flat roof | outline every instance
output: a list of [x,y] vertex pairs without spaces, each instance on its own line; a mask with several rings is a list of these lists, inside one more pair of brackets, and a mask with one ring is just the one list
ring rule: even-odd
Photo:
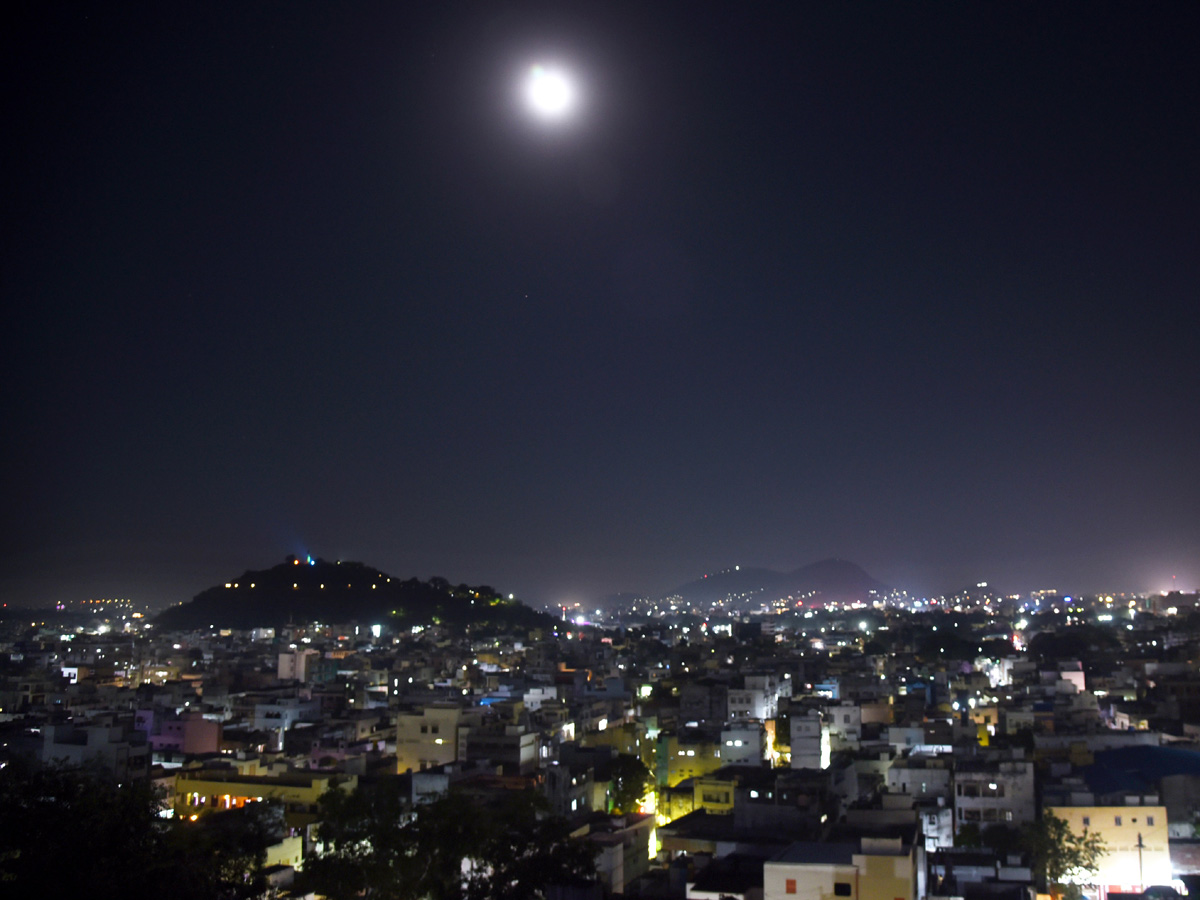
[[785,848],[773,857],[770,861],[797,864],[849,865],[853,863],[853,856],[859,853],[859,842],[827,842],[797,841]]

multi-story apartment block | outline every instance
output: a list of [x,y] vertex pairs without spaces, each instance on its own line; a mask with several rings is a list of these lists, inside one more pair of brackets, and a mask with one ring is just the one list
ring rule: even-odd
[[895,761],[886,773],[888,792],[907,794],[918,801],[942,799],[947,802],[953,795],[950,756],[934,756],[914,755],[904,759]]
[[780,690],[778,681],[773,674],[744,675],[741,688],[730,688],[728,695],[728,717],[732,719],[746,718],[762,720],[773,719],[777,715]]
[[486,761],[503,767],[507,774],[527,774],[536,769],[538,762],[539,734],[522,725],[499,723],[482,723],[466,728],[460,736],[460,752],[466,761]]
[[767,754],[767,733],[762,723],[754,721],[732,722],[721,731],[720,740],[722,762],[727,765],[761,765]]
[[42,732],[41,760],[47,763],[58,762],[73,766],[81,766],[91,763],[98,764],[109,770],[120,780],[149,777],[150,755],[146,735],[134,729],[132,721],[112,714],[99,717],[95,720],[45,726]]
[[396,721],[396,742],[397,772],[402,773],[409,771],[418,772],[435,766],[447,764],[466,757],[460,755],[460,728],[478,720],[478,713],[473,717],[459,705],[454,703],[434,703],[414,712],[398,713]]
[[680,689],[679,706],[679,719],[684,723],[694,722],[699,724],[725,722],[729,715],[729,686],[724,681],[708,678],[684,684]]
[[835,751],[843,749],[856,749],[859,745],[862,728],[862,709],[858,703],[850,702],[842,702],[830,705],[826,711],[831,748]]
[[1029,760],[1015,760],[993,761],[968,759],[956,761],[953,777],[956,833],[966,824],[974,823],[979,825],[1002,824],[1017,826],[1035,820],[1036,814],[1034,763]]
[[317,722],[322,718],[319,700],[294,696],[292,697],[279,697],[255,704],[253,712],[253,726],[255,730],[269,732],[273,738],[269,749],[280,751],[283,747],[283,738],[284,732],[299,722]]
[[294,650],[285,650],[279,653],[277,671],[277,676],[280,681],[294,681],[305,682],[309,673],[308,669],[311,661],[320,658],[320,653],[315,649],[308,647],[302,647]]
[[722,767],[721,748],[716,735],[711,735],[698,729],[684,729],[678,732],[660,732],[657,739],[654,770],[657,786],[672,787],[687,778],[699,777]]
[[829,766],[831,748],[828,727],[821,712],[817,710],[810,710],[805,713],[794,713],[790,716],[791,764],[792,769],[823,769]]
[[594,771],[589,765],[572,765],[555,764],[547,766],[544,770],[545,779],[543,789],[552,813],[563,818],[569,818],[592,811],[594,807]]

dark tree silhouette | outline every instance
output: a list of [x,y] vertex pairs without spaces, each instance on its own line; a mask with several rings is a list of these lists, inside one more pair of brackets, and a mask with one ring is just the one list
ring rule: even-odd
[[277,815],[265,805],[210,814],[197,822],[169,821],[159,815],[164,796],[145,780],[119,782],[100,767],[42,766],[15,759],[0,771],[0,879],[5,897],[81,897],[128,900],[161,896],[165,883],[176,900],[206,900],[257,896],[263,891],[262,869],[266,848],[278,838]]
[[571,839],[564,821],[544,815],[544,801],[533,792],[512,792],[481,803],[456,792],[410,811],[399,778],[368,786],[362,785],[349,794],[333,789],[321,798],[319,836],[324,852],[306,863],[304,885],[337,900],[361,897],[440,900],[543,897],[551,886],[594,880],[593,850],[586,844]]
[[610,764],[612,812],[619,814],[638,812],[639,803],[653,785],[653,776],[650,770],[635,756],[619,753]]

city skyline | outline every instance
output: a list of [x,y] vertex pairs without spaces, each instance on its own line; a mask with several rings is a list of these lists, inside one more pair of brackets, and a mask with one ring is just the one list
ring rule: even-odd
[[[617,592],[659,593],[732,564],[788,570],[837,556],[889,585],[931,595],[986,580],[1005,592],[1194,590],[1200,583],[1200,385],[1191,338],[1200,274],[1200,133],[1189,101],[1200,78],[1194,8],[937,7],[684,4],[519,4],[410,8],[26,7],[5,39],[7,215],[2,284],[14,316],[6,335],[4,411],[10,437],[0,592],[11,605],[111,596],[172,603],[292,553],[362,561],[397,575],[491,584],[535,602],[588,601]],[[530,73],[544,90],[527,109]]]

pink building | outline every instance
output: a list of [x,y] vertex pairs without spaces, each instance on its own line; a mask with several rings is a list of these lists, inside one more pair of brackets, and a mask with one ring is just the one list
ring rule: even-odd
[[149,743],[153,751],[167,750],[189,754],[209,754],[219,752],[223,729],[222,723],[205,719],[200,712],[186,712],[177,717],[161,718],[147,711],[139,711],[137,720],[140,727],[147,726]]

